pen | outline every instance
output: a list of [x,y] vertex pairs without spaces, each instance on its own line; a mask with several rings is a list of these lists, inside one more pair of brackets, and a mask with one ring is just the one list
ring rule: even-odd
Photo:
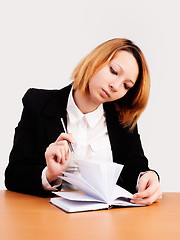
[[[66,128],[63,118],[61,118],[61,122],[65,133],[69,133],[68,132]],[[69,146],[72,153],[74,153],[74,150],[72,144],[68,141]]]

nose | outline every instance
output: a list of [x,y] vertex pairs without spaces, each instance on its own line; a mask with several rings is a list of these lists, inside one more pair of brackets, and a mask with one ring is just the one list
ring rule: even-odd
[[122,82],[118,79],[115,80],[110,83],[109,84],[110,89],[115,92],[117,92],[119,90],[121,83]]

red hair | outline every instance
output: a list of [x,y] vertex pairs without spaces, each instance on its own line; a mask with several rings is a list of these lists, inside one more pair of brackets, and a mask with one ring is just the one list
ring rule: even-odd
[[73,87],[76,91],[78,89],[80,93],[84,94],[88,93],[89,89],[89,82],[93,75],[112,60],[116,53],[123,50],[128,52],[132,54],[135,58],[138,64],[139,72],[137,80],[134,86],[128,91],[124,97],[114,102],[115,106],[117,112],[119,117],[119,121],[123,124],[124,127],[128,127],[132,130],[140,116],[147,104],[149,96],[150,88],[150,76],[148,67],[144,56],[140,48],[131,41],[127,39],[120,38],[116,38],[103,43],[97,47],[78,64],[74,70],[72,74],[73,83]]

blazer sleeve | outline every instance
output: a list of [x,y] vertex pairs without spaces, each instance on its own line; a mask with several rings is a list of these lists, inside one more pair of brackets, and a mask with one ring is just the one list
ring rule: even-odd
[[34,101],[32,98],[34,90],[30,88],[26,93],[23,98],[23,104],[24,106],[20,122],[19,123],[15,130],[15,134],[14,138],[13,147],[11,151],[9,159],[9,163],[6,169],[5,174],[5,184],[8,190],[40,196],[45,197],[52,196],[51,192],[45,191],[42,186],[41,174],[43,170],[46,165],[46,163],[44,155],[38,154],[36,143],[36,115],[33,111],[32,106],[32,101]]
[[149,166],[148,165],[148,160],[144,154],[139,133],[138,134],[137,125],[133,131],[134,132],[127,132],[124,130],[122,134],[124,135],[122,146],[123,146],[123,151],[120,152],[120,159],[122,159],[122,163],[124,166],[119,179],[119,184],[124,188],[133,193],[137,192],[136,186],[137,184],[137,180],[140,173],[143,172],[150,170]]
[[133,193],[137,192],[137,181],[140,173],[143,172],[150,171],[154,171],[157,175],[159,179],[159,176],[157,172],[149,168],[149,165],[148,160],[145,155],[142,146],[140,136],[138,132],[137,125],[136,125],[133,131],[133,132],[126,131],[125,128],[121,133],[123,137],[123,141],[120,144],[122,148],[120,152],[119,153],[119,158],[121,159],[122,163],[124,166],[119,178],[118,183],[120,185],[124,188]]

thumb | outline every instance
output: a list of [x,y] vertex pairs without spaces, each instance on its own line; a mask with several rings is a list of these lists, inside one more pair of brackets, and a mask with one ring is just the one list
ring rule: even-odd
[[146,190],[148,184],[148,180],[145,175],[144,173],[144,175],[140,177],[138,185],[138,193],[143,192],[145,190]]

